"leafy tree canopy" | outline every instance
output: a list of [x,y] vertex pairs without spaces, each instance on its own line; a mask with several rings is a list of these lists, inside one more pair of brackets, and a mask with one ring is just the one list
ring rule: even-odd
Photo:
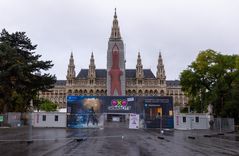
[[54,103],[48,100],[43,100],[40,104],[40,110],[49,112],[56,111],[57,107],[57,104]]
[[[233,117],[238,118],[239,106],[239,101],[235,99],[239,96],[235,96],[238,92],[239,86],[238,84],[239,80],[239,55],[224,55],[220,53],[210,49],[201,52],[198,55],[195,61],[190,64],[187,69],[183,70],[180,75],[180,82],[182,86],[182,90],[188,95],[191,107],[195,109],[196,111],[201,112],[205,111],[208,105],[211,104],[213,105],[215,115]],[[237,113],[233,113],[226,111],[230,109],[237,110]]]
[[30,105],[30,100],[35,98],[35,97],[39,91],[43,91],[52,88],[56,80],[55,76],[48,74],[49,73],[39,74],[40,72],[46,71],[52,67],[53,65],[51,61],[46,61],[40,60],[41,55],[35,54],[35,50],[37,46],[32,44],[30,39],[26,36],[25,32],[17,32],[10,34],[4,28],[0,34],[0,112],[15,111],[25,112],[29,109]]

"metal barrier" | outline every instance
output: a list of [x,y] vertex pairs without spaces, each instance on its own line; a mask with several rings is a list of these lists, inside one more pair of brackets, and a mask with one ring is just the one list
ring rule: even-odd
[[18,127],[26,125],[28,125],[28,117],[27,113],[13,112],[7,112],[9,113],[1,114],[0,115],[0,127]]
[[214,118],[213,130],[214,129],[220,131],[220,132],[225,131],[234,131],[235,129],[234,119],[232,118]]
[[8,126],[7,123],[7,114],[0,114],[0,127],[3,127]]

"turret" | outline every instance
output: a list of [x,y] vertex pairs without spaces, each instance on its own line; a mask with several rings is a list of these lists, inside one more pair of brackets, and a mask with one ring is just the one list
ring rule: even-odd
[[67,85],[73,85],[75,78],[75,68],[73,54],[71,51],[71,55],[69,61],[67,72],[67,77],[66,75],[67,81]]
[[141,59],[140,52],[138,52],[138,55],[136,69],[136,83],[138,84],[142,84],[143,82],[144,75],[142,62]]
[[95,65],[94,57],[93,52],[92,52],[90,60],[90,63],[88,72],[88,76],[89,84],[91,85],[95,84],[96,75],[95,68],[96,68]]
[[156,78],[158,79],[158,83],[161,85],[166,85],[166,77],[165,73],[164,66],[161,54],[161,52],[159,52],[159,56],[158,60],[157,71]]

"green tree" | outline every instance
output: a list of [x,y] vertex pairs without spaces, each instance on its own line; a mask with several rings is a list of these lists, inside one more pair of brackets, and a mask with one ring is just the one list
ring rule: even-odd
[[48,100],[43,100],[40,104],[40,110],[49,112],[56,111],[57,107],[57,104],[54,103]]
[[30,100],[34,99],[39,91],[44,91],[48,89],[52,88],[56,80],[55,76],[45,73],[41,75],[38,73],[46,71],[54,65],[49,61],[45,61],[39,60],[41,56],[34,53],[37,46],[32,44],[30,39],[26,36],[25,32],[17,32],[10,34],[4,29],[3,29],[0,35],[0,112],[15,111],[24,112],[28,110],[30,106]]
[[239,88],[237,84],[239,77],[239,70],[238,66],[239,62],[238,55],[224,55],[215,51],[209,49],[199,53],[195,61],[192,62],[188,67],[188,68],[181,72],[180,77],[180,82],[182,86],[182,90],[189,96],[190,106],[199,112],[205,111],[209,103],[213,105],[215,115],[235,117],[239,114],[238,113],[233,115],[229,112],[225,110],[235,107],[239,108],[237,99],[236,101],[234,95]]

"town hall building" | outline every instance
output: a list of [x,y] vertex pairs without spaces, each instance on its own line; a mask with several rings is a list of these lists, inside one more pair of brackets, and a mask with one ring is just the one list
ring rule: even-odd
[[55,86],[47,92],[41,92],[39,96],[41,98],[48,99],[57,104],[59,108],[66,108],[66,98],[68,95],[72,95],[97,96],[172,96],[174,105],[185,107],[188,103],[188,98],[184,94],[181,89],[180,84],[178,80],[166,80],[166,75],[164,67],[163,60],[161,53],[159,53],[157,61],[157,70],[155,75],[150,69],[144,69],[140,52],[138,52],[138,56],[136,62],[136,68],[132,69],[126,69],[126,60],[125,56],[124,45],[121,35],[118,21],[116,11],[115,11],[113,20],[113,24],[110,36],[108,43],[107,58],[107,64],[106,69],[97,69],[95,63],[95,59],[92,52],[89,64],[89,68],[85,69],[81,69],[76,75],[73,53],[71,53],[70,57],[67,71],[66,80],[57,80]]

